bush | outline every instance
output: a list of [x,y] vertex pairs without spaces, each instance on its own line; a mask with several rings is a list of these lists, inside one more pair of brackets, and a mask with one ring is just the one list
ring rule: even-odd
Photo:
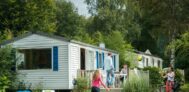
[[150,92],[151,90],[149,83],[149,79],[148,75],[146,75],[144,74],[139,77],[133,73],[130,73],[129,75],[129,79],[125,81],[127,82],[124,84],[122,92]]
[[161,74],[160,73],[160,69],[155,67],[146,67],[142,70],[149,70],[149,76],[150,80],[149,78],[150,83],[152,86],[153,87],[157,87],[159,85],[163,84],[163,78]]
[[76,88],[73,90],[78,90],[75,92],[85,92],[90,88],[89,83],[89,78],[84,77],[80,77],[76,79]]
[[14,63],[15,57],[14,59],[15,55],[14,50],[10,47],[3,47],[5,48],[0,48],[0,89],[4,89],[9,87],[13,85],[11,84],[13,84],[15,79],[16,79],[16,73],[12,70],[14,70],[13,67],[15,67],[15,61]]
[[177,69],[175,71],[175,81],[177,81],[182,84],[183,81],[184,83],[184,75],[179,71],[181,70]]

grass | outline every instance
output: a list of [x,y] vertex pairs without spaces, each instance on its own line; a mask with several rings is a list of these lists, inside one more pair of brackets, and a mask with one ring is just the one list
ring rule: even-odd
[[181,92],[189,92],[189,82],[185,83],[182,87],[181,85]]
[[149,83],[149,77],[148,76],[144,74],[139,77],[138,78],[135,74],[131,73],[130,74],[130,78],[128,79],[123,87],[123,92],[150,92],[151,90]]

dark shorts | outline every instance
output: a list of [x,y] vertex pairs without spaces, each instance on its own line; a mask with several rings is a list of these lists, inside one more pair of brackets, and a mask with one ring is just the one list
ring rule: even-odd
[[91,92],[100,92],[100,88],[96,87],[92,87]]

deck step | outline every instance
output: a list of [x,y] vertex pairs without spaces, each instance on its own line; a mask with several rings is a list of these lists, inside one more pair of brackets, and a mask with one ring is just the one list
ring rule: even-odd
[[[122,88],[110,88],[110,91],[108,92],[121,92]],[[101,92],[106,92],[106,89],[105,88],[101,88]]]

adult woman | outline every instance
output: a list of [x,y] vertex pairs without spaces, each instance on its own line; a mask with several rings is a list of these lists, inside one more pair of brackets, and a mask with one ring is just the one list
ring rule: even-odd
[[174,80],[175,74],[173,70],[173,68],[169,68],[168,72],[165,77],[167,77],[166,86],[166,92],[172,92],[174,84]]

